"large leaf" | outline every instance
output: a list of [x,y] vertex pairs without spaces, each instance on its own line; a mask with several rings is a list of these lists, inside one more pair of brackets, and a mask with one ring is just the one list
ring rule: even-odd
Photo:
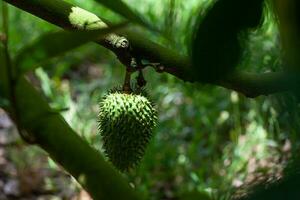
[[242,49],[239,40],[238,35],[240,31],[250,28],[255,28],[260,24],[262,15],[263,0],[239,1],[241,0],[218,0],[203,18],[202,13],[199,14],[199,25],[196,29],[192,46],[192,59],[193,63],[194,79],[205,82],[215,82],[224,78],[233,71],[238,63],[242,53]]
[[39,37],[36,41],[29,45],[24,47],[16,57],[16,63],[18,74],[18,76],[28,71],[37,68],[41,64],[46,61],[52,58],[67,52],[84,44],[91,41],[105,37],[109,33],[115,30],[124,26],[124,24],[98,30],[87,30],[65,31],[61,31],[53,33],[48,33]]

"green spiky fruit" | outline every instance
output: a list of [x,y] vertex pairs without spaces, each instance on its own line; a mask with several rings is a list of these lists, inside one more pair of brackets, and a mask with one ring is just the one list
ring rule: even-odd
[[145,151],[145,149],[151,138],[153,130],[156,124],[157,117],[157,113],[151,102],[146,96],[141,93],[134,93],[128,94],[118,91],[113,91],[105,95],[100,103],[99,124],[99,129],[103,139],[103,146],[106,154],[111,162],[121,171],[126,171],[138,164],[142,157]]

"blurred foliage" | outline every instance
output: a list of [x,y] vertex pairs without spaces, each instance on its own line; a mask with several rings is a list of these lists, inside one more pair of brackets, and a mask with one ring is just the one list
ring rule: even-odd
[[[283,169],[287,164],[290,151],[296,150],[299,145],[299,107],[298,100],[290,94],[280,94],[250,99],[231,91],[218,87],[185,83],[167,74],[159,74],[148,68],[146,72],[147,88],[153,99],[159,112],[159,124],[141,165],[135,170],[124,175],[136,189],[151,199],[228,199],[233,195],[242,195],[254,184],[262,178],[269,177],[279,178],[283,176]],[[122,82],[125,70],[110,52],[95,44],[89,44],[72,51],[63,56],[51,60],[35,71],[34,76],[53,108],[60,112],[71,126],[83,137],[97,149],[102,152],[101,138],[97,131],[97,117],[99,100],[106,91]],[[147,0],[143,1],[125,0],[130,7],[161,30],[165,37],[144,30],[140,30],[154,40],[169,47],[176,49],[179,53],[187,54],[191,36],[192,30],[196,23],[195,16],[205,11],[213,1],[209,0],[175,0],[161,1]],[[270,71],[281,68],[282,62],[280,57],[281,49],[277,24],[268,3],[265,7],[265,20],[259,29],[246,31],[249,36],[245,37],[241,33],[240,38],[244,43],[244,50],[239,68],[257,72]],[[10,49],[13,55],[24,46],[32,41],[43,33],[59,29],[31,15],[10,6]],[[76,0],[67,0],[114,22],[118,22],[121,18],[107,9],[92,1]],[[26,153],[31,159],[32,153],[39,154],[35,149]],[[21,161],[16,160],[17,165],[23,165]],[[15,152],[11,152],[13,160]]]

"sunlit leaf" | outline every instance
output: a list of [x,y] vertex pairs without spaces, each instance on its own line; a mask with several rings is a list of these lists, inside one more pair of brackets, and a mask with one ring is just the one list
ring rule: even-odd
[[33,43],[29,45],[24,47],[16,57],[16,63],[18,74],[20,75],[30,70],[37,68],[41,64],[46,61],[52,58],[67,52],[82,45],[94,40],[102,38],[109,33],[115,31],[115,30],[124,26],[124,24],[119,25],[99,30],[92,30],[86,31],[88,30],[82,31],[84,30],[76,31],[61,31],[53,33],[47,33],[41,36]]

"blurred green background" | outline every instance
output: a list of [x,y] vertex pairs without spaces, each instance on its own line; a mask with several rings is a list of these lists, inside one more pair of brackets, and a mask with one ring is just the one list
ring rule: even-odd
[[[151,69],[147,69],[145,75],[147,82],[147,88],[159,113],[159,122],[153,138],[139,167],[124,175],[138,191],[154,200],[159,199],[227,199],[231,196],[243,196],[251,186],[262,180],[271,181],[280,178],[291,154],[299,146],[299,130],[298,101],[290,94],[278,94],[250,99],[233,91],[214,86],[186,83],[168,74],[159,74]],[[60,111],[71,127],[97,149],[102,152],[101,138],[97,131],[98,102],[106,91],[122,83],[125,70],[112,53],[96,44],[91,43],[52,60],[34,72],[34,79],[48,99],[52,107]],[[162,31],[162,35],[143,30],[153,40],[186,55],[192,31],[199,10],[204,12],[213,0],[167,0],[163,1],[147,0],[125,0],[130,6]],[[277,25],[267,3],[265,7],[265,19],[261,28],[249,31],[249,37],[242,37],[245,43],[242,61],[238,67],[247,71],[263,72],[281,69],[281,49]],[[10,38],[9,45],[12,56],[25,45],[30,43],[40,35],[49,31],[54,31],[58,28],[29,14],[10,6]],[[61,169],[38,148],[25,146],[20,139],[16,139],[17,145],[5,147],[6,156],[21,174],[23,170],[50,169],[56,171]],[[70,196],[80,199],[81,189],[70,177],[61,172],[64,180],[57,182],[54,175],[44,175],[41,181],[46,188],[59,188],[59,183],[67,184],[71,194],[55,192],[48,197],[39,197],[43,199],[70,199]],[[121,18],[93,1],[79,0],[67,0],[110,21],[117,21]],[[31,195],[30,189],[27,195]]]

